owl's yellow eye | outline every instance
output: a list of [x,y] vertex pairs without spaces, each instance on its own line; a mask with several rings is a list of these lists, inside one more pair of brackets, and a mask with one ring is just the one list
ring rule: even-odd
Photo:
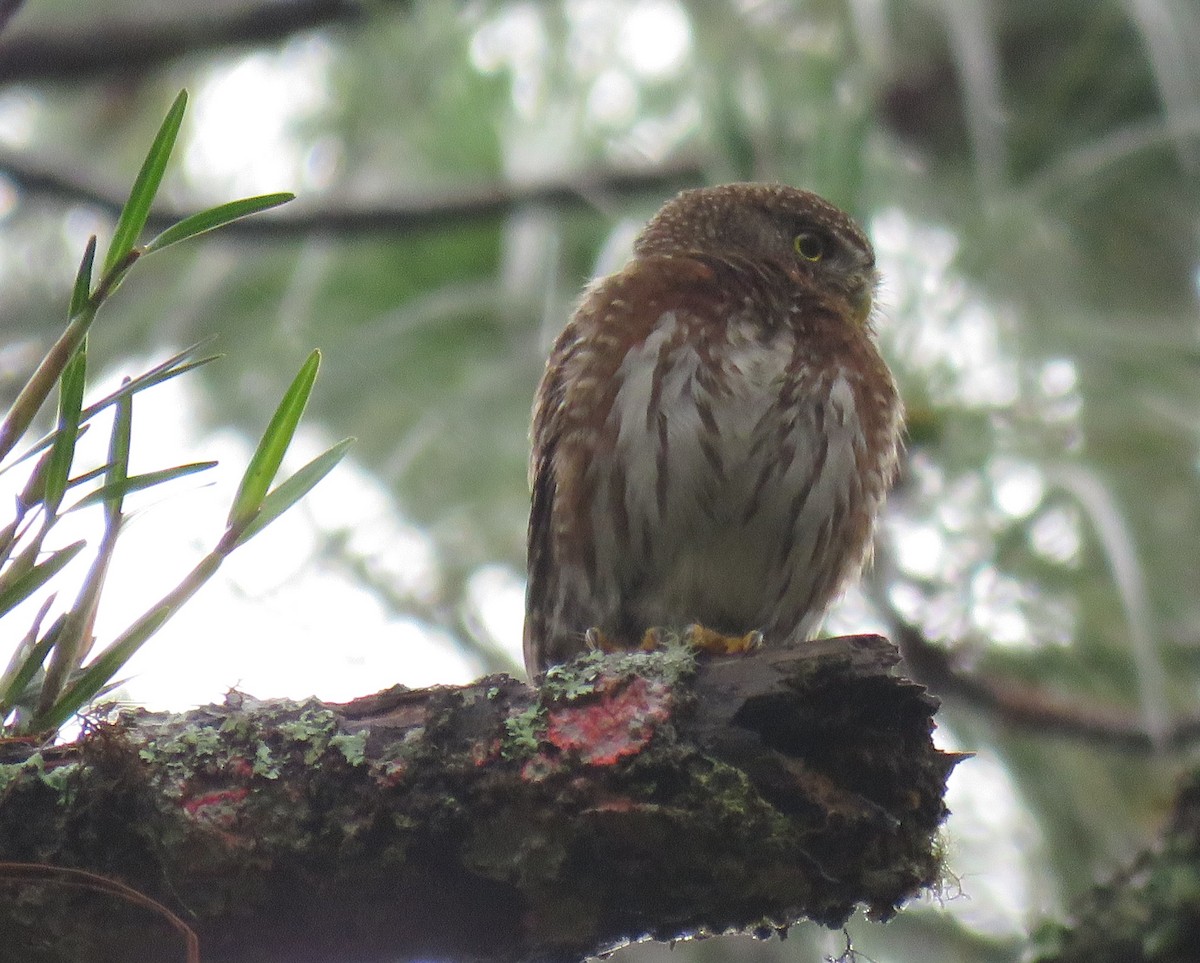
[[795,236],[793,243],[794,250],[803,258],[811,262],[819,262],[825,254],[826,245],[822,236],[813,232],[803,232]]

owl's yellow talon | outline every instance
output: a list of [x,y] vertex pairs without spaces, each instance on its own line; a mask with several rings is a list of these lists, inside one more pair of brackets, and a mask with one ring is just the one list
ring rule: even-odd
[[664,638],[662,630],[656,627],[651,627],[646,630],[638,647],[638,651],[649,652],[662,648],[664,644]]
[[727,655],[742,654],[756,649],[763,644],[763,634],[756,630],[740,636],[726,635],[698,624],[692,624],[685,632],[685,638],[696,650],[715,655]]
[[611,654],[616,652],[625,651],[627,647],[620,644],[618,640],[612,638],[597,627],[591,627],[585,632],[584,641],[589,650],[597,650],[606,654]]
[[[760,647],[763,643],[763,634],[757,630],[741,635],[727,635],[698,624],[692,624],[683,631],[683,640],[698,651],[714,655],[733,655],[747,653]],[[665,648],[669,633],[661,627],[651,627],[646,629],[640,641],[634,646],[627,645],[595,626],[585,631],[584,642],[589,650],[610,654],[630,651],[649,652]]]

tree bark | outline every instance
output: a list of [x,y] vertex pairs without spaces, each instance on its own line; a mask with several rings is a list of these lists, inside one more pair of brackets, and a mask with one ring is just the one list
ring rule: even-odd
[[[879,636],[853,636],[699,661],[682,645],[651,653],[588,656],[550,671],[539,690],[501,674],[460,688],[392,689],[344,705],[255,700],[241,694],[179,717],[131,710],[91,727],[77,743],[0,766],[0,860],[83,869],[122,881],[173,910],[198,932],[205,961],[575,960],[642,938],[671,940],[731,930],[771,933],[804,918],[837,927],[861,903],[875,918],[889,918],[903,902],[939,880],[944,781],[960,757],[932,745],[936,701],[921,687],[893,673],[897,651]],[[21,960],[182,960],[181,938],[141,909],[98,893],[9,875],[0,879],[0,926],[5,950]]]

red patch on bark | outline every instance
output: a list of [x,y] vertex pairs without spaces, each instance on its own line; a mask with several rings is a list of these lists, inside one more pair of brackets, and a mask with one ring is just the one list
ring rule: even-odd
[[398,760],[389,760],[375,770],[375,780],[384,787],[391,787],[401,784],[406,776],[408,767],[405,762]]
[[527,781],[534,782],[548,778],[552,774],[558,771],[561,767],[561,762],[557,759],[552,759],[547,752],[540,752],[524,763],[521,770],[521,778]]
[[194,817],[211,818],[211,814],[203,811],[214,806],[221,806],[228,807],[235,806],[247,797],[249,793],[248,788],[240,787],[206,793],[185,801],[183,807],[188,814]]
[[249,779],[253,774],[253,767],[249,759],[243,756],[232,757],[225,770],[232,776],[243,779]]
[[498,737],[489,741],[479,741],[472,745],[470,749],[471,761],[478,767],[485,766],[500,757],[501,741]]
[[610,765],[622,758],[639,752],[650,740],[657,725],[669,716],[668,689],[663,683],[636,678],[614,691],[604,691],[597,700],[584,705],[574,705],[554,710],[549,715],[547,740],[562,751],[575,751],[583,762],[594,765]]

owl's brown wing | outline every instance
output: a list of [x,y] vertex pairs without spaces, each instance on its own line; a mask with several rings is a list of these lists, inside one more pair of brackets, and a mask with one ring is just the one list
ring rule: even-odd
[[[566,661],[583,647],[583,634],[596,614],[588,599],[596,564],[590,490],[586,476],[597,455],[597,447],[619,387],[619,371],[630,348],[642,344],[664,314],[693,317],[707,305],[721,302],[726,295],[712,267],[692,258],[647,257],[633,261],[621,271],[592,286],[554,346],[538,392],[533,418],[530,475],[532,502],[528,533],[528,580],[524,637],[525,662],[531,675],[551,664]],[[569,557],[561,557],[569,544]]]
[[553,461],[561,430],[564,391],[561,355],[564,349],[564,337],[559,337],[539,387],[533,414],[530,467],[531,506],[527,539],[527,586],[523,643],[524,660],[530,677],[542,669],[538,646],[547,633],[546,614],[553,602],[555,562],[553,548],[554,503],[556,484]]

